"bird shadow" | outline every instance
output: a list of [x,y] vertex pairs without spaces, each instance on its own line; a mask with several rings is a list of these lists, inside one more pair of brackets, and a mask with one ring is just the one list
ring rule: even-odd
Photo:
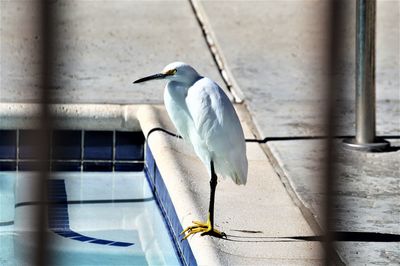
[[[233,231],[242,233],[240,234],[226,234],[226,238],[221,238],[226,241],[237,242],[247,242],[251,243],[270,242],[316,242],[314,241],[320,242],[325,241],[326,237],[325,235],[301,236],[285,236],[275,237],[271,236],[259,235],[264,233],[262,231],[242,230],[230,230]],[[400,242],[400,234],[392,234],[372,232],[364,232],[342,231],[336,231],[331,233],[333,241],[350,242]]]
[[226,237],[222,238],[222,239],[226,241],[237,242],[247,242],[251,243],[270,242],[288,242],[311,241],[321,241],[320,236],[284,236],[280,237],[266,236],[262,234],[265,234],[261,231],[247,230],[236,230],[234,229],[230,231],[233,231],[239,233],[241,235],[233,233],[226,234]]

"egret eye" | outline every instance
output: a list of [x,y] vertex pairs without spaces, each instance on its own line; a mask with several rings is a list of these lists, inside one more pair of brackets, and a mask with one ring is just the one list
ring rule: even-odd
[[174,75],[177,71],[177,69],[171,69],[167,71],[166,70],[165,74],[170,76]]

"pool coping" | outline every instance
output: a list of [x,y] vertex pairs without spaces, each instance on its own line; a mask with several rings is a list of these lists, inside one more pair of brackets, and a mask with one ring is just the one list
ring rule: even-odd
[[180,233],[183,229],[171,200],[171,198],[159,170],[156,162],[149,146],[147,143],[145,147],[146,157],[144,172],[146,177],[152,191],[157,204],[162,214],[164,222],[167,228],[175,249],[176,254],[183,266],[187,266],[189,265],[196,266],[197,263],[190,246],[187,241],[181,241]]
[[[171,148],[170,143],[169,134],[164,131],[165,129],[173,134],[175,131],[170,124],[166,124],[169,119],[165,116],[161,117],[157,111],[163,107],[154,106],[144,106],[139,109],[137,114],[146,142],[145,167],[149,172],[150,182],[155,193],[162,204],[161,208],[166,220],[169,225],[173,240],[183,260],[183,265],[222,265],[213,244],[212,239],[205,237],[196,237],[190,238],[186,241],[182,241],[182,237],[180,233],[183,229],[183,224],[202,216],[198,204],[190,191],[189,186],[183,184],[187,178],[188,173],[184,171],[185,166],[181,164]],[[174,138],[179,141],[183,141],[177,138]],[[150,174],[153,170],[153,175]]]
[[[50,104],[50,110],[54,117],[54,128],[58,129],[81,130],[105,130],[128,131],[141,131],[140,125],[136,115],[137,111],[142,105],[137,104],[131,105],[103,104]],[[34,129],[38,127],[39,123],[37,118],[40,111],[40,104],[36,103],[0,103],[0,113],[1,129]]]

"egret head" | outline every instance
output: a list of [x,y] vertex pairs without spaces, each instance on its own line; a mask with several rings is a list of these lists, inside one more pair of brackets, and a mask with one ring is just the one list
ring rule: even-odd
[[182,83],[189,84],[193,83],[198,80],[200,76],[194,68],[189,65],[185,63],[179,62],[174,62],[169,64],[159,73],[142,78],[135,81],[132,83],[139,83],[150,80],[157,79],[166,79],[170,81],[174,81]]

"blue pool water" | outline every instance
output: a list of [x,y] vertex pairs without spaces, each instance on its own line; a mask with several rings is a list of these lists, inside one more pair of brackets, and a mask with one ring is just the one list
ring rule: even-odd
[[[48,184],[49,201],[53,203],[48,205],[48,225],[49,255],[53,265],[180,265],[171,240],[161,214],[143,172],[59,172],[54,174]],[[34,246],[33,231],[35,219],[31,218],[37,207],[36,201],[31,192],[33,174],[29,172],[0,172],[0,265],[30,265],[31,253]]]

